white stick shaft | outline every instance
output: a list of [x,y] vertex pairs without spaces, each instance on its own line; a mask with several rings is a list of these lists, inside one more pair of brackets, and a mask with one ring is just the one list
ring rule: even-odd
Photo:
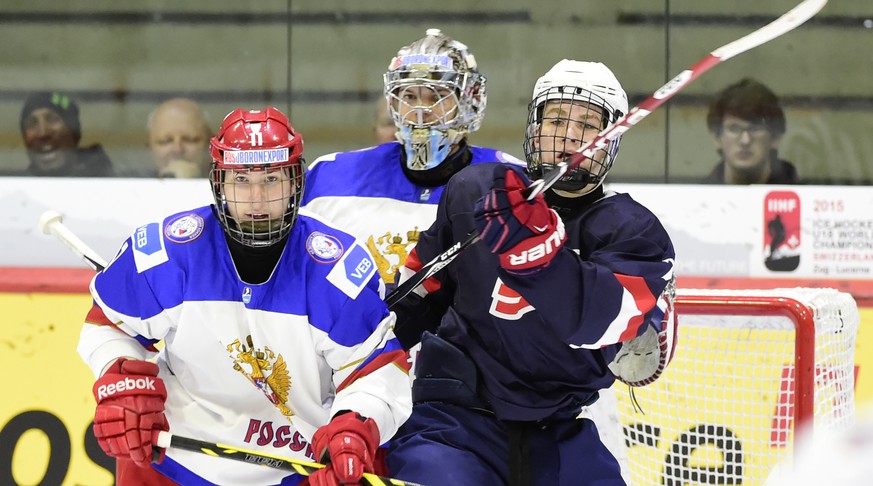
[[44,233],[53,235],[70,249],[75,254],[93,269],[101,271],[107,266],[107,262],[63,224],[62,219],[59,214],[46,212],[41,219],[40,224]]
[[816,14],[826,5],[828,0],[805,0],[769,24],[745,36],[719,48],[712,52],[712,55],[718,57],[723,61],[765,43],[790,31],[804,23]]
[[98,255],[86,244],[80,239],[61,222],[54,222],[49,224],[49,231],[60,240],[79,257],[95,270],[100,271],[107,266],[107,262]]

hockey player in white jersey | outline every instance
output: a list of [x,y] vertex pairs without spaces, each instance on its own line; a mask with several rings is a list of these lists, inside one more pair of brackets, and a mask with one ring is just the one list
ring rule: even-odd
[[303,460],[321,460],[344,466],[323,468],[308,478],[312,485],[356,484],[364,471],[375,472],[377,446],[389,439],[411,412],[407,355],[391,331],[395,320],[382,301],[383,289],[373,259],[359,241],[299,208],[304,186],[303,140],[280,111],[269,107],[262,111],[235,110],[227,116],[211,145],[213,164],[210,180],[216,204],[179,213],[137,228],[108,267],[94,278],[90,286],[95,302],[84,326],[77,350],[96,375],[94,433],[105,452],[118,460],[117,484],[297,484],[306,478],[275,469],[182,450],[153,448],[155,430]]
[[485,114],[487,96],[486,81],[473,54],[466,45],[445,35],[438,29],[428,29],[425,36],[400,49],[390,62],[384,78],[384,92],[390,114],[395,124],[397,140],[361,150],[322,156],[309,166],[303,205],[364,241],[376,259],[380,274],[390,290],[395,286],[395,275],[416,242],[419,231],[424,231],[435,220],[437,204],[444,186],[451,176],[466,166],[483,162],[506,162],[522,166],[524,162],[503,152],[469,144],[467,135],[479,129]]

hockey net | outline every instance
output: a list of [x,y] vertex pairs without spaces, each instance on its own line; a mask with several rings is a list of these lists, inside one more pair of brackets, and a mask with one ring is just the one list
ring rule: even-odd
[[683,290],[677,295],[676,310],[679,317],[679,338],[675,359],[657,382],[634,390],[633,398],[625,385],[616,384],[633,485],[697,485],[726,484],[762,485],[774,467],[793,457],[794,430],[799,427],[842,429],[854,424],[854,345],[860,318],[854,298],[837,290],[796,288],[768,290]]

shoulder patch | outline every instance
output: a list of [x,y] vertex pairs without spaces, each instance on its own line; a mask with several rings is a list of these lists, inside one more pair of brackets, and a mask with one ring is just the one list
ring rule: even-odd
[[188,243],[198,238],[202,233],[204,226],[204,221],[202,217],[196,214],[186,214],[177,217],[166,223],[164,230],[164,234],[168,240],[177,243]]
[[140,273],[164,262],[168,261],[167,253],[164,244],[161,229],[159,223],[150,223],[136,229],[132,237],[133,247],[132,251],[137,272]]
[[307,237],[306,244],[306,248],[311,257],[318,263],[332,263],[338,260],[343,254],[344,250],[340,241],[335,237],[318,231],[314,231]]
[[366,285],[376,271],[376,266],[371,255],[361,245],[356,242],[333,267],[327,276],[327,280],[351,298],[355,299]]
[[526,165],[525,162],[513,156],[502,151],[496,151],[495,154],[496,157],[499,162],[511,164],[516,165]]

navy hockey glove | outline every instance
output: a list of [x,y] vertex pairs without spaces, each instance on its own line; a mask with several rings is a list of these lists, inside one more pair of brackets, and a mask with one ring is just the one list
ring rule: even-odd
[[548,265],[558,252],[566,238],[563,222],[555,212],[546,205],[543,195],[539,194],[529,203],[522,194],[526,187],[525,181],[513,170],[507,169],[504,175],[496,178],[490,192],[478,200],[474,212],[474,219],[482,241],[492,253],[499,254],[500,266],[513,273],[532,273]]
[[119,458],[128,458],[141,467],[149,465],[152,461],[159,462],[163,459],[163,450],[154,449],[159,452],[157,459],[153,457],[153,432],[170,430],[164,412],[164,406],[167,395],[166,389],[162,379],[158,377],[158,365],[147,361],[120,358],[109,366],[105,373],[94,383],[93,392],[97,402],[93,430],[98,443],[107,455]]
[[314,434],[312,443],[316,458],[327,465],[310,475],[308,483],[312,486],[334,486],[360,483],[364,472],[373,473],[376,454],[379,444],[380,436],[376,422],[369,418],[366,419],[356,412],[346,412],[333,418],[328,424],[321,427]]

